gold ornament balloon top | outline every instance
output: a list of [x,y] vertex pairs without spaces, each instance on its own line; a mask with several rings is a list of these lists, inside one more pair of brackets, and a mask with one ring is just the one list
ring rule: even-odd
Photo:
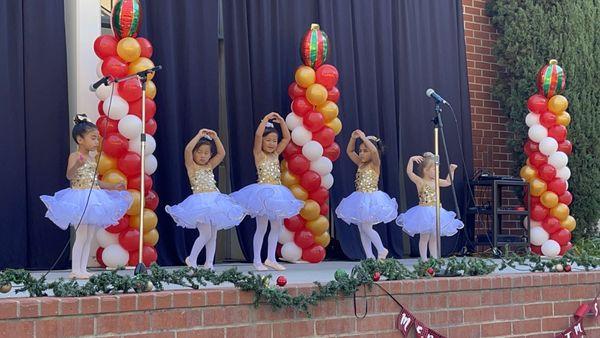
[[258,183],[265,184],[270,184],[281,185],[281,172],[279,163],[277,155],[267,155],[265,159],[259,162],[257,168],[258,179]]
[[422,206],[434,206],[436,201],[436,199],[435,188],[427,184],[424,184],[420,192],[419,193],[419,205]]
[[99,187],[96,170],[96,162],[89,160],[79,168],[76,171],[73,178],[70,182],[73,189],[88,189],[92,188],[95,189],[99,189]]
[[198,167],[194,172],[192,172],[189,178],[191,187],[193,193],[197,193],[214,192],[219,190],[216,186],[216,182],[213,171],[209,168]]
[[355,181],[356,191],[369,193],[373,192],[378,191],[378,184],[379,176],[374,169],[368,166],[357,169]]

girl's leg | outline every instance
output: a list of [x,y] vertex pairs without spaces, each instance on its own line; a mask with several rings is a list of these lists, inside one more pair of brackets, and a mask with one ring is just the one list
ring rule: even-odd
[[192,248],[191,252],[189,256],[186,260],[186,264],[195,268],[197,267],[197,260],[198,256],[202,249],[210,238],[211,236],[211,226],[208,224],[201,224],[198,226],[199,236],[195,241]]
[[215,227],[211,227],[211,236],[207,243],[206,244],[206,260],[204,266],[204,267],[208,269],[212,269],[213,267],[216,248],[217,233],[218,231]]
[[278,239],[283,226],[283,222],[280,218],[275,220],[270,220],[271,227],[270,232],[268,238],[268,254],[266,262],[265,260],[265,265],[273,268],[280,271],[286,269],[282,265],[278,263],[275,256]]
[[80,272],[85,275],[91,276],[92,274],[87,272],[87,266],[91,247],[91,243],[95,235],[95,229],[90,227],[88,227],[87,235],[83,248],[81,255],[80,262]]
[[434,235],[436,234],[431,234],[428,241],[429,245],[429,250],[432,258],[433,257],[438,257],[437,244],[437,237]]
[[429,233],[421,233],[420,235],[419,246],[419,250],[420,256],[422,261],[427,261],[427,248],[430,235]]
[[388,251],[383,245],[380,237],[378,233],[372,228],[374,226],[371,224],[365,224],[361,225],[362,232],[366,234],[369,238],[370,240],[375,246],[378,252],[378,259],[383,259],[387,257]]
[[72,250],[72,268],[71,277],[79,278],[82,277],[82,273],[81,268],[82,264],[81,262],[85,245],[88,235],[89,227],[81,223],[76,230],[76,236]]
[[264,236],[266,232],[268,224],[268,219],[263,216],[256,216],[256,230],[253,239],[253,261],[254,267],[258,270],[267,270],[262,263],[261,252]]
[[359,231],[362,245],[367,259],[371,258],[375,258],[372,250],[371,243],[372,245],[370,238],[368,234],[364,232],[364,230],[363,226],[359,226]]

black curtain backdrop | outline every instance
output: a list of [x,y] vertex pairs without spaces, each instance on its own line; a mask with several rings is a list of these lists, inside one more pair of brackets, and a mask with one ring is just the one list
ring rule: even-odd
[[[339,88],[341,93],[339,104],[343,130],[335,139],[344,150],[352,130],[360,128],[383,139],[387,147],[383,160],[380,188],[398,200],[401,212],[418,203],[416,189],[403,171],[410,156],[433,150],[432,103],[424,94],[428,87],[434,88],[453,104],[457,112],[460,135],[468,162],[468,171],[472,171],[470,121],[461,1],[324,0],[320,1],[223,0],[227,93],[227,99],[231,136],[231,160],[232,184],[234,191],[256,180],[251,150],[253,133],[261,117],[271,111],[290,112],[290,100],[287,95],[287,87],[293,81],[295,68],[302,63],[297,49],[304,32],[315,22],[328,34],[331,48],[327,62],[336,66],[340,74]],[[331,210],[335,209],[340,200],[354,190],[355,167],[344,154],[334,165],[335,183],[331,191]],[[346,256],[351,259],[364,259],[357,228],[333,217],[334,237],[339,241]],[[393,223],[374,226],[393,256],[401,258],[403,231]],[[453,162],[459,163],[459,135],[451,115],[444,115],[450,157]],[[248,219],[237,228],[242,249],[249,260],[252,255],[252,238],[255,228],[254,222]],[[454,209],[450,192],[447,188],[443,194],[443,202],[447,209]],[[463,176],[456,176],[458,199],[462,201]],[[456,238],[444,239],[444,251],[454,250]],[[442,174],[448,173],[444,164]]]
[[[0,187],[0,268],[12,267],[37,269],[50,267],[63,247],[69,240],[69,232],[61,230],[44,217],[45,207],[38,197],[43,194],[51,194],[68,186],[65,176],[66,162],[69,152],[69,130],[65,33],[63,0],[40,1],[24,0],[20,1],[0,1],[0,103],[2,120],[0,136]],[[67,252],[59,262],[58,267],[66,267],[69,256]]]

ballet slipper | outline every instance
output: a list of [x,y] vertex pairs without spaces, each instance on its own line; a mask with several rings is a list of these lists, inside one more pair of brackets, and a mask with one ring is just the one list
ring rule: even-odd
[[254,263],[253,265],[255,270],[260,271],[266,271],[269,269],[266,266],[261,263]]
[[378,260],[382,260],[386,259],[387,256],[389,252],[387,249],[384,249],[382,252],[378,253]]
[[88,278],[90,277],[85,274],[78,272],[71,272],[69,275],[69,279],[79,280],[83,280],[90,279]]
[[204,263],[203,268],[209,270],[214,271],[214,267],[213,265],[209,265],[205,264]]
[[189,257],[186,257],[185,262],[185,264],[189,267],[197,268],[197,265],[193,265],[189,259]]
[[264,265],[278,271],[282,271],[287,269],[286,268],[280,264],[272,261],[268,259],[264,261]]

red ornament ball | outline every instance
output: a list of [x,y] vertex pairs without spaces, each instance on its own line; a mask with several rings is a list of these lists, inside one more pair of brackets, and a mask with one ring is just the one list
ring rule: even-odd
[[373,276],[373,281],[377,282],[378,281],[379,281],[381,276],[380,272],[375,272]]
[[431,267],[427,269],[427,273],[431,276],[433,277],[435,274],[435,270]]
[[564,271],[566,272],[570,272],[572,269],[571,265],[567,265],[564,267]]
[[276,281],[277,285],[281,287],[285,286],[287,284],[287,280],[285,276],[279,276]]

